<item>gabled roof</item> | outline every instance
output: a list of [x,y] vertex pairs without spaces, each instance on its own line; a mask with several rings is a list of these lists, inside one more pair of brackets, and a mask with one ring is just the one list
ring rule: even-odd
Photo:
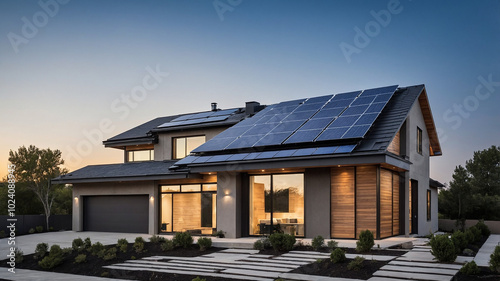
[[127,181],[134,180],[134,181],[155,179],[154,180],[162,179],[183,178],[187,178],[187,173],[175,172],[167,168],[177,161],[148,161],[146,162],[133,162],[117,164],[95,165],[90,165],[54,179],[52,180],[52,184],[67,183],[107,182],[114,181]]
[[[392,140],[400,129],[418,99],[420,103],[427,128],[430,136],[436,135],[435,141],[431,141],[431,155],[439,155],[441,151],[426,96],[424,84],[396,89],[392,86],[349,93],[348,95],[354,94],[355,98],[349,105],[336,115],[332,115],[330,122],[317,137],[301,143],[288,143],[290,136],[297,135],[305,125],[312,120],[330,104],[340,100],[331,97],[325,96],[286,102],[275,105],[271,105],[264,111],[232,127],[195,150],[193,154],[177,162],[172,168],[209,166],[239,163],[290,161],[299,159],[306,161],[317,159],[334,158],[386,153],[388,147]],[[361,99],[369,99],[372,95],[376,95],[376,99],[371,101],[369,108],[378,101],[379,97],[387,97],[389,93],[390,98],[380,114],[376,115],[374,120],[365,134],[359,134],[354,137],[345,138],[349,131],[356,127],[363,127],[356,124],[364,117],[375,115],[367,110],[357,117],[357,122],[352,124],[350,128],[344,131],[344,135],[324,140],[320,138],[337,120],[342,119],[346,112],[353,111],[361,107],[357,101]],[[298,129],[286,139],[273,143],[272,132],[284,124],[288,117],[272,126],[271,132],[264,136],[256,136],[263,141],[267,135],[271,136],[268,146],[258,146],[261,141],[255,140],[249,132],[253,130],[260,130],[259,126],[265,127],[267,123],[257,126],[250,126],[257,123],[251,119],[265,120],[267,116],[274,116],[278,119],[282,112],[291,107],[290,113],[285,113],[286,116],[293,116],[294,112],[299,111],[296,115],[302,115],[300,108],[304,106],[308,109],[313,107],[318,110],[309,117],[303,118],[304,122],[298,121]],[[278,114],[272,115],[271,110],[278,108]],[[317,102],[321,100],[326,102],[323,106]],[[241,135],[235,141],[233,135]],[[247,139],[241,132],[250,135]],[[281,137],[281,133],[276,133],[276,137]],[[401,168],[408,163],[400,163]],[[319,108],[312,106],[314,104],[319,104]],[[397,90],[390,94],[391,89]],[[287,123],[293,125],[295,121]],[[312,100],[313,104],[307,104]],[[304,134],[310,131],[304,130]],[[340,103],[345,100],[341,98]],[[241,139],[246,139],[242,143]],[[237,145],[233,144],[239,141]]]

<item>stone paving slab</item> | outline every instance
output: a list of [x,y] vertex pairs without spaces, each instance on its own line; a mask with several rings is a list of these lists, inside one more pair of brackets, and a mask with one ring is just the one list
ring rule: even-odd
[[448,281],[452,280],[453,276],[441,275],[430,274],[414,273],[399,272],[387,271],[381,271],[379,270],[372,275],[376,276],[385,277],[404,278],[414,280],[437,281]]
[[437,268],[424,268],[413,266],[404,266],[390,265],[386,265],[380,268],[380,270],[398,271],[403,272],[421,273],[430,274],[438,274],[454,276],[458,271],[458,270],[449,269]]
[[482,266],[486,267],[489,266],[490,255],[494,252],[495,247],[500,244],[500,234],[491,234],[487,240],[485,242],[474,258],[474,260],[478,266]]
[[129,281],[131,280],[117,279],[112,279],[108,278],[78,275],[71,274],[50,272],[42,271],[38,271],[22,269],[16,269],[14,274],[7,271],[7,267],[5,270],[0,270],[0,278],[8,280],[21,281],[34,281],[32,280],[41,281],[69,281],[67,280],[76,281]]
[[211,269],[214,270],[223,270],[228,265],[216,265],[204,263],[202,264],[195,263],[197,264],[190,263],[192,262],[183,261],[175,262],[177,261],[161,262],[152,262],[137,260],[127,260],[126,263],[131,264],[138,264],[142,266],[161,266],[174,267],[178,267],[180,263],[181,265],[182,263],[182,267],[193,268]]
[[[275,272],[287,272],[292,270],[296,268],[297,267],[291,268],[287,268],[279,266],[280,267],[274,267],[266,265],[262,265],[234,264],[222,264],[210,263],[212,264],[208,264],[213,267],[217,267],[218,269],[237,268],[243,269],[258,270],[263,270]],[[203,264],[195,263],[184,261],[170,261],[169,264],[173,264],[177,266],[185,266],[190,265],[194,267],[199,267],[204,266]],[[208,263],[203,263],[206,264]]]
[[412,262],[396,261],[392,261],[388,264],[393,265],[411,266],[424,267],[438,268],[451,269],[455,269],[459,270],[462,266],[463,265],[449,264],[434,263],[416,262]]
[[366,281],[408,281],[409,279],[390,278],[382,277],[372,277]]
[[295,266],[297,267],[305,264],[304,262],[290,261],[285,260],[269,259],[251,258],[246,258],[248,259],[243,259],[239,261],[252,261],[266,263],[271,263],[285,265]]
[[279,273],[272,272],[258,271],[253,270],[233,269],[228,269],[223,271],[224,274],[234,274],[248,276],[266,277],[273,278],[278,278],[279,274]]
[[[114,264],[111,266],[116,267],[126,268],[128,270],[142,270],[143,268],[147,268],[153,270],[151,271],[156,271],[156,269],[160,270],[164,269],[169,270],[178,270],[180,266],[176,265],[169,266],[167,265],[150,265],[127,263],[117,263],[119,264]],[[183,269],[187,272],[195,271],[196,272],[203,272],[207,273],[210,272],[214,272],[218,271],[216,269],[198,268],[183,267]],[[103,268],[108,268],[108,266],[103,266]]]
[[218,253],[232,253],[249,254],[258,254],[259,252],[259,250],[240,249],[225,249],[223,250],[222,250]]
[[[290,251],[290,252],[283,255],[281,256],[286,257],[308,257],[316,260],[317,259],[325,259],[330,258],[330,254],[326,253],[314,252],[294,251]],[[396,258],[396,256],[375,255],[359,254],[346,254],[346,258],[350,259],[354,259],[356,256],[360,256],[368,260],[384,261],[388,261],[392,260]]]
[[[229,278],[243,280],[267,281],[272,281],[275,279],[271,278],[264,278],[253,276],[249,276],[233,274],[209,273],[211,272],[196,272],[192,271],[194,272],[190,272],[190,275],[195,275],[215,277],[222,278]],[[182,270],[155,270],[148,268],[143,268],[139,270],[147,271],[161,272],[165,273],[178,274],[182,274],[186,275],[186,272]],[[130,269],[124,268],[117,266],[106,266],[105,268],[124,270],[132,270]],[[134,270],[138,270],[139,269],[132,269]],[[112,279],[113,281],[117,279]],[[71,279],[66,279],[69,280],[73,280]]]
[[321,276],[290,273],[286,273],[284,274],[280,274],[279,277],[280,278],[288,280],[310,281],[357,281],[361,281],[363,280],[355,279],[350,279],[331,277]]

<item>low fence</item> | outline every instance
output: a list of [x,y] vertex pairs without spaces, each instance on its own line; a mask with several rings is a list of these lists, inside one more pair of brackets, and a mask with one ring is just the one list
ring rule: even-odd
[[[456,226],[456,220],[444,219],[439,219],[438,227],[439,225],[439,230],[446,231],[450,232],[451,231],[459,229],[460,228]],[[500,234],[500,221],[484,221],[485,223],[489,228],[492,234]],[[474,225],[479,221],[477,220],[466,220],[465,224],[466,228],[470,227]]]
[[[35,229],[38,226],[42,226],[44,231],[46,231],[46,222],[45,215],[20,215],[12,217],[5,215],[0,215],[0,230],[4,230],[7,235],[10,231],[7,227],[11,223],[15,223],[17,234],[18,235],[28,234],[31,228]],[[72,230],[72,215],[51,215],[49,218],[49,227],[52,227],[54,231],[65,230]],[[7,220],[14,218],[18,220],[14,222]]]

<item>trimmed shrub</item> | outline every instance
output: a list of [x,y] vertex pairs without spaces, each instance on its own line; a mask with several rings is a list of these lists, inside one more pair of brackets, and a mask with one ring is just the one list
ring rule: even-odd
[[346,261],[345,251],[344,250],[340,248],[337,248],[331,252],[330,257],[331,262],[336,263],[342,263]]
[[311,246],[312,246],[314,250],[319,250],[325,246],[324,239],[320,234],[312,239]]
[[64,259],[63,252],[59,245],[52,245],[49,252],[49,255],[45,257],[37,264],[44,269],[51,269],[59,265],[63,262]]
[[30,228],[28,232],[30,233],[28,234],[31,234],[35,233],[35,229],[34,228]]
[[475,226],[473,226],[468,229],[473,233],[473,239],[475,239],[471,242],[474,243],[481,241],[482,235],[481,230]]
[[64,247],[66,248],[62,248],[63,255],[70,255],[73,251],[74,250],[70,247]]
[[141,253],[144,249],[144,244],[145,242],[143,238],[141,237],[136,237],[135,241],[133,245],[133,249],[134,249],[136,253]]
[[468,229],[464,231],[465,238],[467,242],[467,244],[472,244],[475,240],[474,234],[472,230],[470,229]]
[[205,281],[207,280],[198,276],[195,278],[191,280],[194,281]]
[[84,248],[88,251],[90,252],[91,250],[92,245],[91,240],[88,236],[86,239],[85,237],[84,244]]
[[97,255],[97,256],[101,255],[101,252],[105,249],[102,243],[98,242],[94,243],[91,247],[91,254],[93,255]]
[[225,238],[225,232],[221,230],[220,230],[216,232],[215,235],[217,238]]
[[282,233],[275,233],[271,235],[270,234],[269,240],[272,246],[275,251],[288,251],[292,250],[294,245],[296,241],[295,237],[291,235]]
[[72,241],[72,246],[73,250],[74,250],[79,252],[85,249],[85,246],[83,240],[81,238],[77,238]]
[[172,240],[166,239],[165,241],[160,244],[161,250],[164,251],[169,251],[174,249],[175,248],[174,244]]
[[263,238],[254,242],[253,247],[253,249],[258,250],[262,250],[267,249],[272,247],[270,242],[268,238]]
[[43,226],[37,226],[35,227],[36,231],[36,232],[40,233],[43,232]]
[[473,250],[466,248],[468,249],[464,249],[462,253],[467,256],[474,256],[475,252]]
[[373,233],[369,230],[365,230],[360,232],[359,239],[356,243],[356,251],[361,253],[364,252],[369,252],[374,245],[374,238]]
[[466,236],[462,231],[458,230],[451,235],[451,239],[455,247],[457,254],[462,252],[467,246],[468,245],[467,241]]
[[327,247],[328,247],[330,251],[334,251],[338,246],[338,242],[334,240],[331,240],[327,242]]
[[199,245],[200,249],[200,251],[204,251],[212,247],[212,242],[211,238],[203,237],[202,237],[198,239],[197,244]]
[[86,261],[86,257],[88,257],[84,254],[80,254],[76,256],[75,259],[74,263],[80,264],[81,263],[85,263]]
[[21,263],[24,259],[24,255],[23,251],[18,248],[15,248],[14,252],[15,256],[15,262],[16,264]]
[[363,263],[365,259],[359,256],[357,256],[348,264],[347,269],[350,270],[359,270],[363,268]]
[[119,248],[121,252],[126,253],[128,249],[128,241],[124,238],[120,239],[118,239],[117,243],[117,247]]
[[457,256],[454,244],[446,235],[435,235],[430,241],[431,250],[431,254],[440,262],[454,262]]
[[34,257],[36,259],[40,259],[44,258],[47,253],[48,253],[49,249],[48,244],[46,243],[38,243],[35,250]]
[[489,263],[491,271],[495,271],[499,273],[500,273],[500,245],[498,246],[496,246],[494,251],[490,256],[490,261]]
[[107,251],[103,251],[105,252],[103,256],[102,257],[103,260],[108,261],[106,260],[111,260],[116,258],[117,248],[113,247],[111,249],[110,247]]
[[470,261],[472,262],[466,262],[465,264],[460,270],[461,273],[467,275],[476,275],[480,273],[480,270],[477,265],[474,261]]
[[477,224],[474,226],[480,230],[482,235],[486,237],[488,237],[491,233],[488,226],[484,223],[484,220],[479,220]]
[[177,233],[176,233],[173,239],[174,245],[177,246],[185,248],[190,248],[193,243],[193,239],[190,233],[188,232],[179,232]]
[[148,239],[152,243],[156,244],[161,243],[165,241],[165,237],[160,236],[156,235],[154,235]]

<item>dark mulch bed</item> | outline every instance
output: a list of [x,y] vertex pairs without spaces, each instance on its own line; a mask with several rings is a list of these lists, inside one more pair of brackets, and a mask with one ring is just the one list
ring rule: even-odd
[[[401,256],[407,253],[409,251],[403,250],[393,250],[371,249],[373,250],[367,253],[359,253],[353,248],[341,248],[348,254],[357,254],[362,255],[360,254],[369,255],[378,255],[397,256]],[[330,250],[326,247],[321,249],[317,251],[312,248],[312,246],[297,246],[292,250],[297,251],[313,251],[325,253],[330,253]],[[285,253],[287,252],[277,252],[272,249],[264,249],[266,250],[262,250],[258,253],[262,254],[271,255],[280,255]]]
[[[158,255],[167,256],[192,257],[216,252],[222,250],[221,248],[214,248],[201,252],[196,244],[187,249],[179,248],[165,252],[160,249],[160,244],[154,244],[146,241],[143,253],[136,253],[132,248],[133,243],[129,243],[128,250],[125,254],[118,250],[116,259],[106,261],[91,254],[86,252],[81,252],[87,255],[87,262],[78,264],[74,263],[75,258],[79,253],[74,251],[66,257],[63,263],[49,271],[63,273],[68,273],[72,274],[126,279],[135,280],[169,280],[190,281],[197,276],[171,274],[141,271],[128,271],[116,270],[101,268],[103,266],[120,263],[134,258],[139,259],[145,257]],[[37,264],[39,260],[35,260],[32,254],[30,255],[25,255],[23,263],[16,264],[16,268],[24,269],[28,269],[40,271],[46,271]],[[232,279],[213,278],[204,277],[207,281],[224,280],[228,281]],[[0,266],[7,267],[6,261],[0,261]],[[104,246],[107,249],[116,245]]]
[[[478,242],[471,244],[467,244],[469,245],[465,248],[471,250],[475,253],[471,256],[475,256],[484,243],[485,243],[489,236],[488,237],[484,236],[482,236],[481,240]],[[468,256],[468,255],[461,253],[460,252],[459,256]]]
[[493,272],[488,268],[484,268],[480,267],[481,271],[479,275],[475,276],[471,276],[465,275],[461,273],[460,272],[456,275],[454,280],[459,281],[496,281],[500,280],[500,273]]
[[302,266],[292,271],[294,273],[325,276],[341,278],[358,279],[366,280],[372,277],[373,273],[380,269],[380,268],[388,263],[379,261],[365,260],[363,263],[363,268],[359,270],[350,270],[347,268],[348,264],[351,260],[348,259],[345,263],[333,263],[328,260],[323,260],[310,264]]

